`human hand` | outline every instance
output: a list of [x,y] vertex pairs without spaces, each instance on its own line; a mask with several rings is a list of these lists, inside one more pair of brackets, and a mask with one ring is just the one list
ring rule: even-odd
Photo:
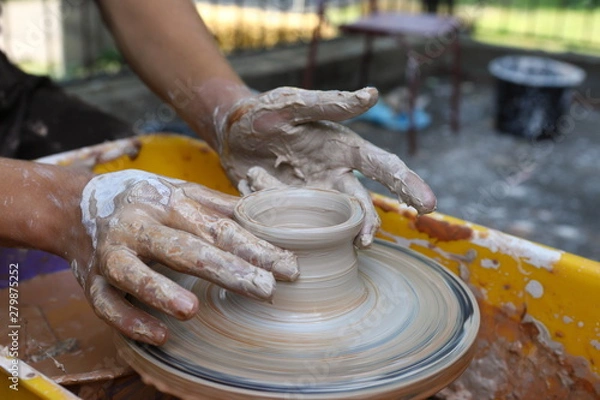
[[369,246],[380,223],[369,194],[354,175],[352,170],[358,170],[366,176],[385,185],[403,201],[421,213],[432,212],[436,206],[436,199],[430,188],[395,155],[389,153],[366,141],[348,128],[331,121],[340,121],[360,115],[376,103],[378,95],[375,88],[367,88],[353,92],[327,91],[312,91],[288,87],[282,87],[262,94],[243,98],[215,121],[217,129],[218,145],[222,164],[229,177],[243,193],[284,185],[304,185],[338,190],[354,196],[362,203],[366,211],[365,223],[355,242],[360,248]]
[[128,337],[152,344],[163,344],[167,338],[167,327],[153,317],[130,304],[124,297],[125,292],[159,310],[180,319],[190,319],[199,307],[196,296],[147,266],[145,262],[157,261],[177,271],[203,278],[235,292],[254,298],[269,299],[273,295],[275,279],[292,280],[298,276],[296,258],[291,252],[280,249],[254,236],[232,221],[233,209],[239,198],[220,193],[199,185],[136,170],[127,170],[95,176],[85,187],[82,194],[81,209],[85,228],[92,240],[91,250],[80,252],[72,263],[73,270],[97,315]]

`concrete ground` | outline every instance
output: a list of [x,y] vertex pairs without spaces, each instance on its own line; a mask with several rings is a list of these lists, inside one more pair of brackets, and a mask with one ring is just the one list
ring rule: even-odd
[[[354,122],[349,125],[366,139],[398,155],[430,185],[438,197],[438,211],[589,258],[600,261],[600,210],[598,206],[600,195],[600,111],[586,110],[578,105],[571,109],[572,127],[561,140],[532,142],[523,138],[496,133],[493,128],[494,106],[494,87],[489,83],[463,84],[462,127],[459,135],[452,134],[447,123],[449,85],[436,80],[430,80],[423,92],[435,99],[428,109],[433,115],[433,125],[418,133],[419,146],[417,155],[408,156],[405,133],[391,131],[363,122]],[[386,188],[373,182],[364,182],[371,190],[389,194]]]

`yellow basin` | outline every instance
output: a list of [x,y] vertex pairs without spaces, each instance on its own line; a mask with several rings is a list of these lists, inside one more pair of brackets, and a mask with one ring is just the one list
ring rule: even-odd
[[[480,393],[481,398],[504,398],[516,393],[518,398],[600,398],[600,263],[438,213],[418,218],[414,211],[387,197],[372,194],[382,221],[382,227],[379,237],[407,246],[441,263],[468,283],[478,298],[482,313],[482,327],[478,341],[478,350],[472,365],[452,389]],[[226,193],[238,194],[221,169],[217,155],[203,142],[185,137],[165,134],[157,134],[103,145],[98,149],[84,149],[47,158],[42,161],[63,164],[95,165],[94,172],[101,173],[129,168],[140,169],[199,183]],[[19,392],[17,397],[8,397],[0,390],[0,398],[27,399],[26,391]],[[60,397],[45,396],[39,390],[34,393],[41,398],[55,399]]]

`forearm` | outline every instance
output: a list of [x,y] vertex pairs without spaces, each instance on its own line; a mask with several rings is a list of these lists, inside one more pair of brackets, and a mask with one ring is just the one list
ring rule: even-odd
[[197,133],[213,147],[218,148],[214,124],[217,110],[228,108],[240,98],[249,94],[242,81],[219,51],[191,1],[187,0],[168,1],[158,0],[97,0],[105,19],[115,38],[120,49],[134,70],[154,92],[176,109],[179,115],[195,129]]
[[70,259],[78,246],[85,246],[90,240],[78,234],[75,226],[84,233],[81,223],[80,201],[83,188],[92,176],[88,173],[75,171],[64,167],[52,166],[23,161],[0,158],[0,169],[2,177],[0,181],[0,245],[5,246],[31,248],[47,251]]

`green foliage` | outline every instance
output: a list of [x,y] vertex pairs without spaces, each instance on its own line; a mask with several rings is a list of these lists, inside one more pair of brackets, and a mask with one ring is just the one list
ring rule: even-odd
[[[534,48],[550,51],[571,51],[600,55],[600,0],[459,0],[455,6],[455,15],[462,20],[475,39],[496,44],[502,44],[519,47]],[[337,8],[328,8],[327,19],[334,25],[351,21],[359,17],[365,9],[365,2]],[[400,10],[419,10],[419,2],[400,2]],[[391,3],[381,2],[381,8],[392,7]]]

